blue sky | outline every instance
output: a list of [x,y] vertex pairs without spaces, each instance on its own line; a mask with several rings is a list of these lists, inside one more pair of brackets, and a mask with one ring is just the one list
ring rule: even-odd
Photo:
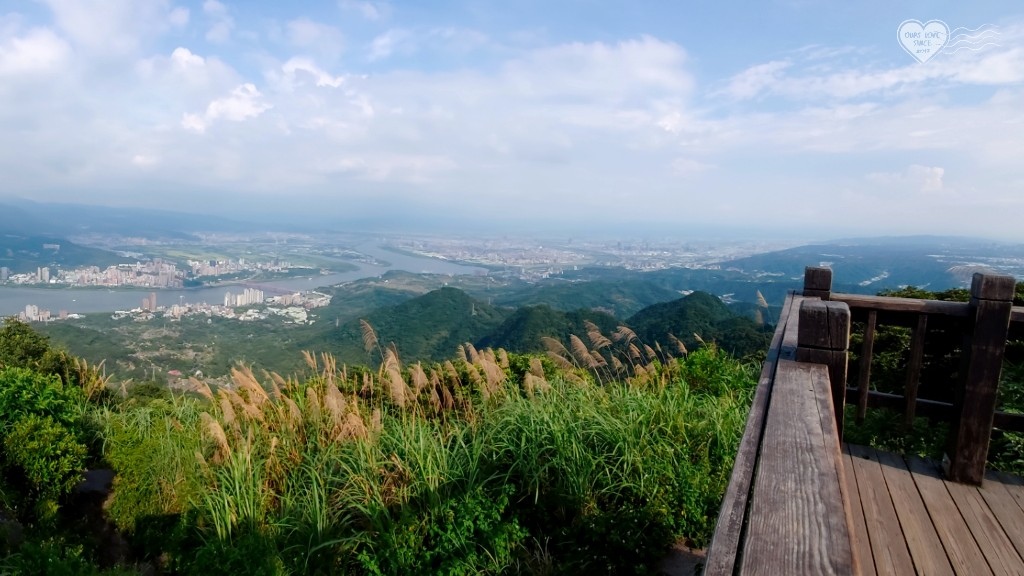
[[[842,2],[806,0],[702,3],[675,1],[384,1],[260,2],[140,0],[0,1],[0,197],[155,207],[246,216],[268,211],[300,217],[382,222],[410,228],[467,224],[501,233],[517,230],[675,231],[682,237],[722,225],[739,232],[815,237],[879,234],[952,233],[1024,241],[1024,8],[1016,2]],[[922,64],[900,47],[896,28],[908,19],[943,21],[951,33],[948,47]]]

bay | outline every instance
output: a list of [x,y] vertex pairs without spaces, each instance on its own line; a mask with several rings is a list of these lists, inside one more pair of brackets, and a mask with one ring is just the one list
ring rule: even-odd
[[[9,286],[0,286],[0,317],[16,315],[30,305],[49,310],[55,316],[62,310],[72,313],[110,312],[138,308],[151,291],[139,288],[44,288]],[[358,269],[334,274],[295,278],[257,283],[270,297],[274,291],[282,293],[313,290],[319,287],[331,286],[360,279],[379,276],[390,270],[397,270],[410,272],[455,275],[479,274],[487,272],[483,268],[464,265],[433,258],[419,257],[391,251],[376,245],[365,245],[355,248],[359,252],[371,257],[381,264],[343,261],[356,265]],[[225,284],[214,287],[172,290],[155,290],[158,306],[170,306],[174,304],[221,304],[227,291],[237,292],[244,288],[245,284]]]

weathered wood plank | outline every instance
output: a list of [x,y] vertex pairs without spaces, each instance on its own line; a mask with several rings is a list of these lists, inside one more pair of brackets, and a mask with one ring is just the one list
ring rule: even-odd
[[942,542],[948,558],[954,570],[959,574],[967,574],[973,576],[980,576],[993,573],[971,532],[953,501],[947,488],[947,484],[940,476],[938,467],[916,456],[907,457],[908,468],[913,472],[914,480],[922,499],[929,511],[937,534]]
[[[833,367],[829,366],[827,379],[815,378],[813,382],[813,391],[818,410],[819,420],[823,438],[823,453],[826,460],[826,469],[835,470],[837,484],[842,504],[843,519],[846,524],[846,532],[849,545],[853,546],[854,535],[850,498],[847,481],[847,474],[853,474],[846,471],[843,462],[843,453],[841,437],[842,416],[841,407],[833,406],[833,398],[836,388],[830,381],[833,376]],[[849,342],[841,343],[845,350],[841,352],[835,351],[831,353],[842,355],[842,389],[845,390],[846,353],[845,348]],[[847,342],[849,335],[849,312],[844,304],[839,303],[845,313],[845,335]],[[860,574],[858,558],[853,555],[851,564],[853,573]],[[826,483],[830,479],[826,477],[821,480]],[[839,419],[834,416],[837,412],[841,415]]]
[[986,480],[979,489],[982,496],[1006,533],[1019,555],[1024,556],[1024,509],[1014,498],[1007,487],[994,476],[986,473]]
[[927,331],[928,316],[923,314],[918,317],[917,325],[913,333],[905,384],[905,398],[906,402],[904,416],[904,429],[911,430],[915,416],[917,398],[924,352],[924,348]]
[[849,496],[850,512],[852,523],[852,540],[854,552],[862,576],[876,576],[876,572],[871,547],[870,538],[866,526],[864,512],[861,500],[861,494],[854,468],[853,457],[849,454],[848,447],[844,450],[843,462],[846,491]]
[[829,301],[832,283],[832,271],[830,268],[818,267],[806,267],[805,272],[803,290],[803,295],[807,297],[817,297]]
[[741,539],[759,449],[777,361],[781,350],[783,337],[793,310],[795,297],[790,293],[784,302],[779,321],[763,366],[729,482],[718,517],[715,531],[708,552],[704,573],[709,576],[732,576],[742,544]]
[[940,540],[912,476],[902,457],[887,452],[873,451],[877,457],[887,486],[908,548],[917,574],[938,576],[954,574]]
[[830,302],[814,299],[806,299],[801,302],[799,313],[798,346],[830,350],[846,350],[848,346],[850,329],[849,314],[849,307],[842,302]]
[[1024,510],[1024,479],[999,471],[991,471],[988,473],[998,479],[1017,502],[1020,507]]
[[827,456],[815,390],[829,390],[825,366],[780,360],[777,368],[756,477],[742,561],[742,574],[852,574],[855,569],[851,540],[839,485],[839,472]]
[[876,453],[861,446],[847,446],[853,461],[853,471],[856,476],[876,570],[879,575],[892,575],[897,576],[914,573],[914,566],[888,489]]
[[850,327],[850,311],[845,303],[807,299],[801,303],[799,313],[798,347],[796,357],[796,361],[823,364],[828,367],[835,427],[839,432],[838,436],[841,441],[844,422]]
[[1019,576],[1024,574],[1024,559],[1019,555],[997,519],[992,512],[977,487],[953,482],[948,482],[947,487],[955,503],[994,574],[1005,576]]
[[957,317],[967,317],[969,313],[968,303],[931,300],[876,296],[840,293],[832,293],[830,300],[846,302],[853,311],[862,309],[891,312],[902,312],[918,314],[939,315]]
[[865,418],[870,385],[870,379],[873,350],[877,319],[877,311],[870,310],[867,317],[859,367],[856,421],[861,424]]
[[798,315],[801,304],[805,299],[802,295],[794,295],[791,307],[790,316],[790,321],[786,324],[782,339],[780,351],[778,357],[781,360],[794,360],[798,343]]

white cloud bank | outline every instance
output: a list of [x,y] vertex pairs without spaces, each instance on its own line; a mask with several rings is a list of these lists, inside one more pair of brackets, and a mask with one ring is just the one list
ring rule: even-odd
[[[931,220],[959,232],[1015,231],[1015,209],[1023,210],[1024,156],[1024,48],[1015,29],[1006,27],[1002,49],[935,60],[927,64],[850,63],[851,49],[821,47],[774,56],[718,79],[702,77],[689,49],[653,35],[603,41],[505,44],[482,32],[459,26],[402,26],[396,10],[385,3],[341,1],[338,23],[301,16],[273,23],[245,22],[231,4],[206,0],[196,12],[164,0],[98,2],[50,0],[51,20],[40,23],[11,15],[0,23],[0,166],[14,194],[81,200],[81,190],[95,191],[97,201],[122,201],[141,189],[160,186],[169,203],[187,193],[270,204],[286,196],[345,215],[370,206],[434,207],[437,213],[464,213],[475,218],[528,219],[541,212],[550,219],[679,223],[722,220],[741,226],[817,224],[821,230],[835,230],[834,211],[790,207],[827,189],[845,217],[839,224],[870,220],[894,232],[904,226],[912,203],[903,203],[894,191],[934,201],[941,213]],[[974,207],[1001,206],[982,230],[973,230],[956,203],[969,196]],[[417,58],[446,50],[453,54],[488,53],[486,60],[458,59],[459,65],[413,65]],[[961,87],[973,90],[966,98],[949,97]]]

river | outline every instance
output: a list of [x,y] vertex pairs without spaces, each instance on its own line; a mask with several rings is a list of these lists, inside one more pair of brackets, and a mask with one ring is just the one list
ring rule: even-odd
[[[30,305],[49,310],[55,317],[61,309],[73,313],[108,312],[138,308],[150,291],[137,288],[42,288],[11,286],[0,286],[0,317],[16,315]],[[262,282],[258,282],[259,286],[275,287],[283,291],[303,291],[381,275],[390,270],[399,270],[408,272],[458,275],[484,273],[486,269],[429,258],[412,256],[387,250],[375,245],[365,245],[355,248],[359,252],[390,265],[386,266],[347,261],[343,262],[356,265],[358,269],[340,273]],[[158,307],[181,303],[223,303],[225,292],[238,290],[238,285],[227,284],[215,287],[177,290],[156,290]]]

